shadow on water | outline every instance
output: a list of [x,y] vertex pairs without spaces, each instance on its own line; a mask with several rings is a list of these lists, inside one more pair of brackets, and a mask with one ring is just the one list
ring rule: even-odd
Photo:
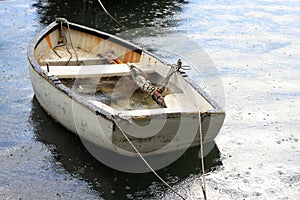
[[[184,0],[168,0],[164,1],[154,0],[145,1],[133,0],[119,0],[115,1],[107,0],[102,0],[103,4],[109,13],[128,29],[150,26],[154,26],[171,27],[177,24],[176,20],[171,19],[174,14],[181,11],[182,4],[188,3]],[[97,0],[83,0],[79,1],[61,0],[37,0],[32,6],[36,8],[40,18],[40,22],[45,25],[47,25],[53,21],[58,17],[63,17],[73,22],[81,24],[112,33],[120,31],[119,25],[112,21],[112,20],[103,10]]]
[[[130,195],[136,198],[141,197],[151,197],[158,191],[151,191],[150,186],[156,185],[161,188],[165,188],[152,173],[135,174],[122,172],[115,170],[104,165],[94,158],[84,147],[79,137],[67,130],[49,116],[40,106],[35,96],[32,101],[32,105],[31,120],[35,127],[36,140],[40,141],[46,145],[52,153],[56,161],[55,166],[64,168],[67,172],[80,179],[87,181],[94,189],[100,193],[102,197],[109,199],[122,199],[126,198]],[[191,175],[198,174],[201,170],[198,156],[199,148],[193,148],[186,152],[176,161],[170,165],[162,169],[157,171],[168,183],[172,185],[177,183]],[[208,171],[214,170],[215,167],[222,165],[219,154],[220,153],[216,145],[215,146],[205,159],[206,169]]]

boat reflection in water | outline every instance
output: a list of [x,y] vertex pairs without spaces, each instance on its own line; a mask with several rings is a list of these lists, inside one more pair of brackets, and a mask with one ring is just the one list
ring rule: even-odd
[[[159,1],[155,0],[143,1],[133,0],[119,1],[103,0],[101,1],[107,10],[109,12],[123,25],[128,29],[144,27],[171,27],[176,25],[178,21],[172,18],[173,15],[182,10],[182,6],[187,2],[180,0],[179,1],[173,0]],[[48,0],[44,1],[38,1],[32,5],[37,9],[41,24],[48,25],[58,17],[63,17],[73,22],[81,24],[111,33],[115,33],[120,31],[120,26],[111,19],[103,10],[97,0],[66,1],[64,0]]]
[[[31,120],[35,127],[36,140],[40,141],[46,145],[52,153],[56,163],[54,165],[59,168],[63,167],[67,172],[86,181],[91,184],[94,189],[100,193],[102,197],[109,199],[121,199],[126,197],[129,193],[135,196],[136,198],[154,195],[149,187],[154,184],[163,186],[156,177],[151,173],[146,173],[138,174],[121,172],[108,167],[104,165],[94,158],[84,147],[79,137],[70,132],[58,123],[53,120],[41,107],[35,97],[32,100],[32,105]],[[200,160],[198,156],[200,148],[194,147],[185,152],[179,159],[170,165],[156,172],[171,185],[177,183],[192,175],[199,174],[201,169],[200,164]],[[215,144],[214,147],[208,155],[204,158],[206,171],[211,171],[222,165],[220,158],[220,152]]]

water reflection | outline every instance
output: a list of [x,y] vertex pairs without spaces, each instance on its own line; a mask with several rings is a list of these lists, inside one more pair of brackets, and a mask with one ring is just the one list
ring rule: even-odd
[[[178,23],[172,17],[174,14],[181,11],[182,4],[188,3],[183,0],[168,0],[164,1],[154,0],[145,1],[133,0],[102,0],[103,4],[108,11],[113,16],[128,29],[137,28],[147,26],[158,26],[169,27],[174,26]],[[61,0],[38,0],[33,5],[37,10],[41,23],[46,25],[54,21],[56,17],[64,17],[73,22],[81,24],[112,33],[120,31],[119,25],[112,21],[103,10],[97,0],[83,0],[79,1]]]
[[[111,199],[123,199],[128,197],[128,195],[137,198],[144,198],[153,196],[158,192],[166,191],[166,189],[153,174],[149,173],[139,174],[131,174],[118,171],[105,166],[98,161],[90,154],[86,150],[78,137],[68,131],[63,127],[52,119],[40,106],[36,98],[33,98],[32,105],[31,120],[35,127],[36,140],[40,141],[46,144],[51,151],[56,161],[54,165],[58,168],[63,168],[74,176],[84,180],[91,184],[93,188],[101,194],[104,198]],[[199,149],[193,148],[185,153],[181,158],[169,166],[158,171],[159,174],[172,185],[177,183],[192,174],[198,174],[200,171],[200,161],[198,158]],[[220,160],[219,151],[215,144],[214,148],[205,159],[206,170],[209,171],[222,164]],[[161,191],[158,191],[151,189],[153,185],[160,185]]]

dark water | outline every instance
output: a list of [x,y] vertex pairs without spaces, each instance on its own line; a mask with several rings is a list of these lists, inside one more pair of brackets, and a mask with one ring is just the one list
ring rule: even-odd
[[[164,187],[151,173],[143,174],[129,174],[110,169],[97,161],[86,151],[77,137],[70,133],[49,117],[41,108],[34,97],[28,73],[26,52],[28,44],[38,31],[58,17],[66,17],[68,20],[103,30],[115,34],[117,33],[155,53],[162,53],[178,48],[179,43],[171,44],[175,32],[179,32],[192,44],[184,45],[185,52],[192,52],[195,43],[213,60],[215,70],[199,75],[193,74],[195,79],[201,78],[200,83],[209,90],[214,90],[221,94],[216,100],[223,99],[227,116],[224,126],[216,140],[217,145],[205,159],[207,174],[207,191],[209,199],[299,199],[300,195],[300,116],[300,94],[299,90],[300,78],[300,3],[296,1],[249,1],[245,2],[211,1],[138,1],[134,0],[120,1],[102,1],[108,11],[120,21],[126,28],[122,29],[105,14],[95,0],[70,1],[34,0],[0,1],[1,30],[0,35],[0,78],[1,82],[0,93],[0,199],[173,199],[177,197]],[[190,199],[202,199],[200,184],[198,149],[192,149],[176,162],[157,172],[179,192]],[[160,34],[137,35],[135,30],[143,27],[150,27],[159,30]],[[220,83],[221,79],[222,87],[215,86],[210,83]],[[128,29],[135,29],[126,34]]]
[[31,5],[36,8],[39,15],[39,19],[42,24],[48,24],[56,19],[56,17],[65,17],[70,21],[85,25],[111,33],[116,33],[122,30],[151,26],[161,26],[165,27],[176,26],[178,20],[167,20],[171,17],[182,10],[181,7],[186,3],[184,0],[162,1],[156,0],[144,1],[142,2],[137,0],[113,1],[106,0],[102,2],[105,7],[111,15],[112,14],[125,28],[124,29],[114,22],[112,20],[102,9],[97,0],[63,1],[65,0],[50,0],[46,1],[38,1]]

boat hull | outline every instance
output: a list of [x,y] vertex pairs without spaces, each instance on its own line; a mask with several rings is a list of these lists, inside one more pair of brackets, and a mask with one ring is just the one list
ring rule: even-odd
[[[187,77],[183,77],[178,74],[169,80],[173,83],[180,82],[186,97],[181,105],[168,108],[161,108],[145,110],[138,110],[125,112],[114,109],[100,102],[89,101],[62,83],[58,76],[53,74],[41,67],[42,62],[38,54],[46,50],[51,50],[58,33],[55,29],[59,26],[54,23],[41,32],[29,46],[28,57],[30,65],[29,69],[33,88],[36,98],[45,111],[65,127],[79,136],[87,149],[97,158],[101,160],[107,157],[107,165],[111,166],[112,157],[123,160],[123,156],[134,160],[138,157],[136,150],[143,154],[148,160],[157,160],[157,155],[161,161],[156,168],[160,168],[177,156],[177,158],[186,150],[201,143],[207,144],[206,155],[213,148],[214,140],[220,130],[226,114],[212,101],[205,95],[201,94],[203,91],[194,86]],[[128,59],[139,60],[140,64],[146,66],[150,70],[155,70],[160,73],[163,78],[167,75],[169,68],[156,58],[149,53],[144,51],[130,43],[110,35],[103,38],[109,38],[117,44],[105,41],[105,44],[113,48],[121,46],[119,51],[126,52],[121,59]],[[84,46],[90,37],[94,41],[96,36],[105,35],[105,33],[73,24],[72,26],[79,29],[74,32],[74,38],[78,43],[73,46],[83,45],[79,48],[84,48]],[[90,35],[87,38],[80,40],[80,36]],[[184,104],[202,105],[198,107],[192,106],[187,106]],[[78,31],[87,31],[83,35]],[[129,55],[129,49],[135,49]],[[174,97],[181,99],[180,94]],[[202,136],[202,142],[200,142],[200,133]]]

